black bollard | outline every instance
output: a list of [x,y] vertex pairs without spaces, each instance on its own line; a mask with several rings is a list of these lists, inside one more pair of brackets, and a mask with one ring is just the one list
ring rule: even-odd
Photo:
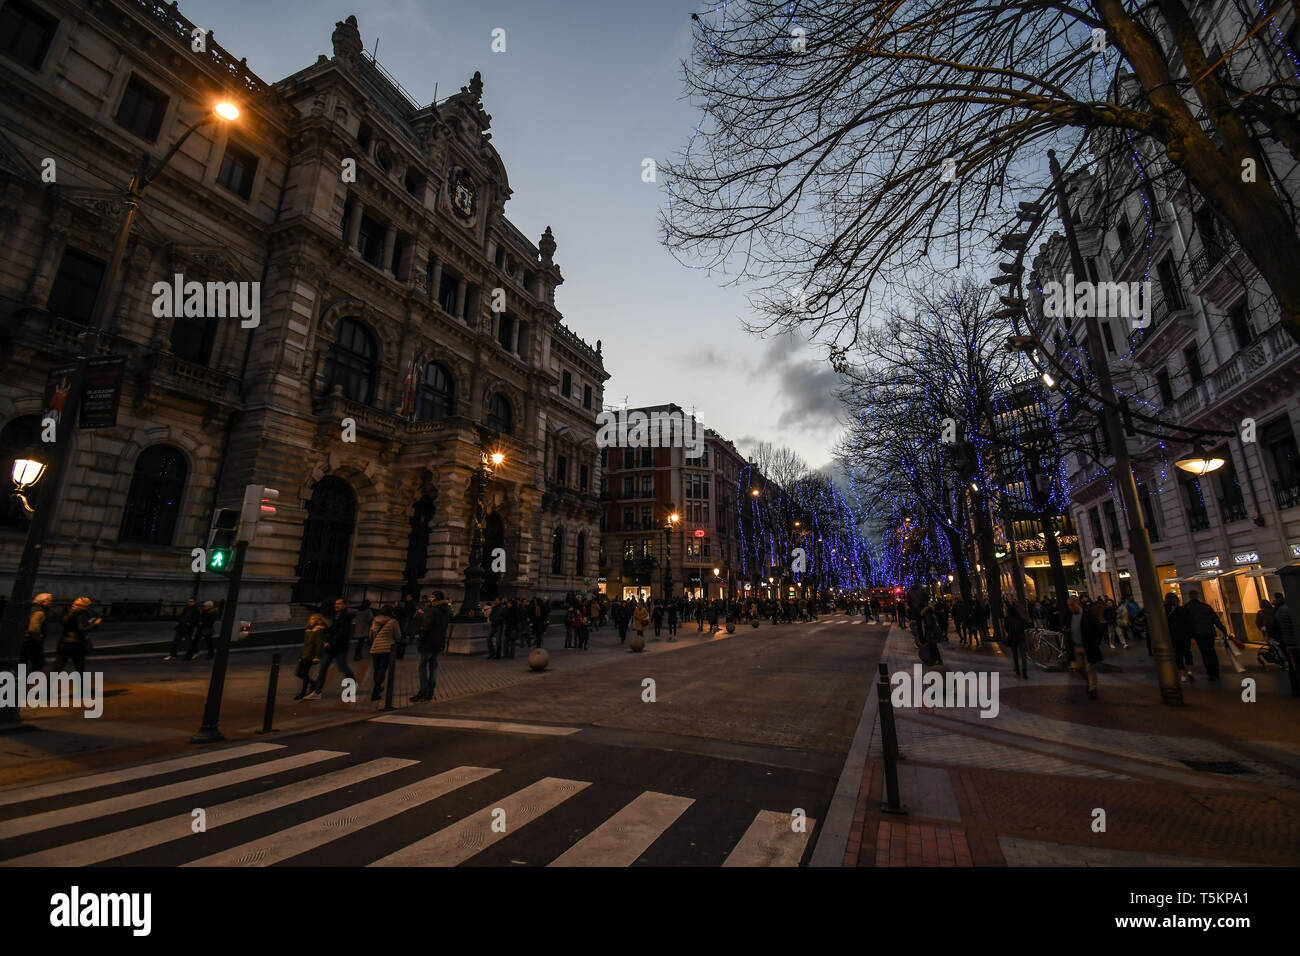
[[280,653],[273,653],[272,664],[266,700],[262,733],[270,733],[272,728],[281,658]]
[[393,710],[393,700],[397,674],[398,662],[396,652],[390,652],[390,660],[388,677],[388,681],[385,693],[385,699],[384,710],[389,711]]
[[897,770],[898,750],[895,724],[888,680],[882,676],[877,686],[885,776],[887,802],[882,807],[883,812],[905,814],[906,810],[901,805]]

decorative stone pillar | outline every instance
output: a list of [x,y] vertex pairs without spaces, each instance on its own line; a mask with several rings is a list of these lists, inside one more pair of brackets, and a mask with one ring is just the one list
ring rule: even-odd
[[465,319],[465,305],[467,286],[467,280],[462,276],[458,281],[454,316],[463,320]]
[[364,207],[359,198],[354,197],[350,200],[351,209],[347,239],[347,243],[350,249],[357,250],[359,242],[359,234]]
[[397,232],[396,225],[390,222],[387,227],[385,233],[382,259],[381,260],[381,268],[396,276],[397,271],[393,266],[392,260],[396,242]]
[[442,274],[442,260],[434,255],[431,251],[430,255],[434,260],[434,264],[429,292],[429,297],[435,301],[438,301]]
[[51,215],[42,250],[31,280],[25,304],[42,309],[46,308],[53,281],[67,241],[72,216],[70,208],[61,205],[55,208]]

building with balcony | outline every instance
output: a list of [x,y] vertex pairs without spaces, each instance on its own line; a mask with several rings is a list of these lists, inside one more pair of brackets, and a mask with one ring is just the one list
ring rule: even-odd
[[[1116,388],[1134,413],[1126,428],[1143,518],[1152,542],[1163,592],[1196,587],[1239,636],[1260,639],[1253,619],[1263,597],[1281,589],[1275,569],[1300,557],[1300,346],[1282,326],[1275,298],[1208,203],[1165,158],[1141,147],[1108,151],[1100,141],[1094,154],[1111,157],[1069,178],[1070,203],[1088,275],[1091,282],[1141,283],[1150,321],[1100,312],[1097,319]],[[1115,460],[1101,427],[1069,459],[1070,514],[1080,536],[1090,592],[1118,597],[1136,591],[1124,508],[1109,471]],[[1048,315],[1041,292],[1046,281],[1064,281],[1071,263],[1064,238],[1056,233],[1039,248],[1028,298],[1031,316],[1064,388],[1077,392],[1093,383],[1084,319]],[[1225,64],[1237,85],[1250,90],[1294,72],[1295,12],[1287,8]],[[1226,51],[1238,43],[1243,26],[1237,6],[1208,2],[1191,11],[1207,49]],[[1274,140],[1261,139],[1271,174],[1293,197],[1300,182],[1298,165]],[[1205,449],[1226,463],[1220,469],[1198,476],[1173,464],[1197,450],[1187,434],[1169,429],[1174,425],[1200,429]],[[1131,76],[1121,75],[1112,93],[1117,99],[1142,95]],[[1098,550],[1105,554],[1104,570],[1092,570]]]
[[[480,75],[442,102],[419,105],[364,50],[355,17],[334,25],[332,53],[277,83],[268,83],[170,6],[139,0],[8,0],[0,10],[0,70],[8,92],[0,106],[0,209],[7,241],[0,271],[0,449],[7,460],[38,445],[47,376],[68,361],[99,297],[109,299],[99,353],[126,356],[126,372],[116,426],[78,432],[42,563],[39,587],[60,597],[87,592],[99,601],[220,596],[224,579],[192,572],[192,549],[204,546],[215,508],[237,506],[249,483],[280,489],[279,513],[249,550],[240,613],[258,621],[289,620],[334,597],[384,599],[435,587],[459,596],[468,555],[475,475],[488,451],[505,455],[485,491],[485,596],[580,589],[595,569],[600,473],[593,426],[607,376],[601,354],[564,326],[554,298],[562,277],[550,228],[532,242],[503,213],[511,192],[504,162],[491,143]],[[105,288],[106,262],[122,218],[122,193],[143,153],[160,156],[221,97],[236,100],[242,111],[236,122],[199,126],[143,195],[117,284]],[[199,307],[172,318],[160,313],[152,288],[178,275],[186,281],[246,284],[260,294],[256,326]],[[0,534],[0,579],[13,573],[24,541],[26,519],[9,511]]]

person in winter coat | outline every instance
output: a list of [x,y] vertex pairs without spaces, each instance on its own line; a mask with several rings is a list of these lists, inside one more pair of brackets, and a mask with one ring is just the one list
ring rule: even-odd
[[[507,609],[503,598],[498,597],[494,601],[488,615],[488,619],[490,627],[487,641],[488,659],[500,659],[504,648],[504,635]],[[569,646],[569,637],[566,629],[566,647]]]
[[1191,652],[1191,636],[1178,595],[1171,591],[1165,594],[1164,607],[1175,658],[1176,667],[1183,682],[1188,682],[1194,679],[1192,671],[1193,658]]
[[355,676],[347,662],[347,653],[353,627],[353,612],[347,608],[343,598],[338,598],[334,603],[334,618],[324,634],[325,648],[313,692],[303,699],[308,700],[319,700],[326,681],[331,663],[337,662],[339,671],[348,678],[355,680]]
[[1004,643],[1010,648],[1017,675],[1024,679],[1028,677],[1026,646],[1026,631],[1031,626],[1017,602],[1005,600],[1005,618]]
[[1215,644],[1215,634],[1216,630],[1228,637],[1228,631],[1212,608],[1200,600],[1199,592],[1191,588],[1187,594],[1187,602],[1184,606],[1183,611],[1191,638],[1199,648],[1209,681],[1215,682],[1219,681],[1219,665]]
[[413,703],[433,700],[437,679],[438,657],[446,643],[451,616],[450,603],[441,591],[435,591],[423,615],[418,647],[419,653],[419,672],[420,686],[416,695],[412,698]]
[[539,596],[533,599],[530,606],[530,622],[533,635],[533,643],[535,647],[542,648],[543,636],[549,622],[549,605],[546,600]]
[[1066,627],[1067,644],[1078,668],[1084,672],[1087,680],[1089,699],[1098,699],[1098,682],[1096,665],[1102,661],[1101,645],[1104,637],[1104,625],[1092,611],[1085,611],[1077,595],[1072,595],[1069,599]]
[[43,593],[36,596],[31,607],[23,643],[20,653],[19,662],[26,665],[29,672],[44,670],[44,650],[48,629],[49,609],[54,599],[51,593]]
[[644,638],[644,631],[650,622],[650,616],[643,601],[639,601],[632,615],[633,624],[638,637]]
[[654,629],[655,639],[660,640],[664,614],[663,608],[661,603],[657,602],[653,604],[652,619]]
[[1271,627],[1273,633],[1286,649],[1290,665],[1288,673],[1291,686],[1291,696],[1300,698],[1300,636],[1297,632],[1289,605],[1286,601],[1284,593],[1274,593]]
[[179,657],[182,644],[187,643],[198,626],[201,612],[195,601],[192,597],[186,603],[180,614],[174,630],[174,635],[170,654],[163,660],[170,661],[175,660]]
[[318,613],[310,615],[304,631],[304,639],[295,675],[302,680],[301,689],[293,699],[300,700],[307,696],[313,685],[311,670],[314,665],[319,663],[323,647],[323,639],[327,626],[324,616]]
[[197,653],[199,640],[203,640],[207,648],[209,660],[215,656],[213,641],[213,636],[219,615],[213,602],[209,600],[204,602],[199,612],[196,626],[191,633],[190,641],[186,660],[193,660]]
[[372,702],[381,698],[384,682],[396,647],[402,640],[401,626],[395,615],[395,608],[391,605],[384,605],[379,610],[372,623],[370,631],[371,648],[370,653],[373,666],[373,687],[371,697]]
[[91,598],[83,596],[76,599],[69,610],[61,619],[64,633],[58,644],[55,671],[63,671],[66,663],[71,660],[76,671],[85,671],[85,657],[89,643],[87,634],[102,623],[102,618],[92,617],[89,610],[93,603]]
[[508,602],[506,607],[504,632],[505,646],[503,656],[507,658],[514,658],[516,654],[516,645],[522,643],[527,621],[527,614],[522,600],[517,598]]
[[670,642],[675,641],[675,634],[677,633],[678,619],[679,614],[678,609],[677,602],[669,600],[667,608],[667,620]]
[[922,662],[928,664],[943,665],[938,645],[941,636],[941,632],[936,611],[933,602],[929,602],[921,609],[919,621],[920,636],[918,643],[924,645],[922,652]]

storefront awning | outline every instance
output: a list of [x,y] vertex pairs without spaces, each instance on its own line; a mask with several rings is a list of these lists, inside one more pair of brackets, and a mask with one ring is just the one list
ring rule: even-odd
[[1254,568],[1243,571],[1243,577],[1253,578],[1256,577],[1261,577],[1265,575],[1276,574],[1277,568]]

